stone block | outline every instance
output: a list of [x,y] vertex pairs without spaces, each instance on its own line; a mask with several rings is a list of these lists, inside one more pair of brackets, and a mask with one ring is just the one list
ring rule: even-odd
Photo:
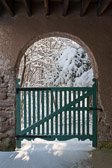
[[2,78],[3,77],[0,77],[0,83],[1,85],[3,81]]
[[0,133],[0,141],[3,139],[7,138],[9,136],[5,133]]
[[11,84],[13,83],[9,84],[8,85],[8,89],[9,91],[13,91],[15,87],[15,84]]
[[0,128],[1,126],[0,132],[3,133],[4,133],[10,129],[9,124],[8,126],[8,121],[4,121],[6,122],[0,122]]
[[14,126],[15,126],[16,122],[15,124],[15,118],[13,117],[12,119],[11,117],[8,121],[9,125]]
[[16,98],[16,93],[14,92],[8,92],[7,94],[8,98]]
[[7,107],[6,106],[5,111],[9,112],[7,111],[15,111],[16,107],[17,106],[9,106],[11,107]]
[[6,83],[0,83],[0,88],[8,88],[8,84]]
[[13,100],[8,99],[10,100],[7,99],[5,100],[0,100],[0,107],[6,107],[15,106],[15,100],[11,99]]
[[13,128],[9,130],[6,132],[7,137],[14,138],[15,138],[15,128]]
[[5,127],[1,126],[0,127],[0,131],[1,133],[5,133],[9,128],[9,126],[3,126]]
[[0,113],[0,117],[6,117],[7,119],[13,117],[15,113],[14,111],[1,111]]
[[4,79],[5,83],[8,83],[10,78],[10,76],[4,76]]
[[0,146],[0,150],[3,151],[14,151],[15,149],[16,143],[15,139],[9,138],[9,137],[5,139],[1,142]]
[[7,98],[7,94],[1,93],[0,96],[0,100],[5,100]]
[[3,122],[7,120],[6,116],[0,116],[0,122]]
[[6,93],[7,95],[8,89],[9,88],[0,88],[0,93]]

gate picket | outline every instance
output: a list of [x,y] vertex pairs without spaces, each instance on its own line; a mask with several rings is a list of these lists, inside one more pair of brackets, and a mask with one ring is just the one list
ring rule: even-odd
[[[28,126],[32,125],[31,124],[31,91],[28,91],[28,105],[29,117],[28,115],[29,121],[29,125]],[[29,131],[29,134],[31,134],[31,131]]]
[[[17,147],[19,147],[20,149],[21,144],[21,140],[25,138],[28,139],[34,139],[34,137],[40,137],[44,139],[51,138],[52,141],[56,138],[59,140],[67,140],[71,138],[78,138],[83,140],[88,139],[92,140],[93,142],[93,146],[96,147],[97,143],[97,136],[96,131],[97,117],[95,107],[96,109],[96,83],[94,79],[94,83],[93,87],[89,88],[84,87],[78,88],[74,87],[70,88],[66,87],[61,87],[55,88],[57,87],[45,88],[22,88],[17,84],[17,138],[18,136],[17,143]],[[92,103],[92,105],[89,100],[91,95]],[[92,122],[90,126],[90,120],[92,117]],[[21,123],[23,120],[23,127],[21,127]],[[94,112],[89,114],[90,110]],[[23,114],[23,119],[21,119],[22,115],[20,114]],[[20,111],[23,110],[23,112]]]
[[[55,111],[57,111],[58,107],[58,95],[56,90],[55,92]],[[58,115],[56,115],[55,120],[55,125],[56,131],[56,135],[58,135]]]
[[[42,91],[42,115],[41,113],[42,116],[42,120],[44,117],[44,91]],[[44,134],[44,122],[42,125],[42,134]]]
[[[78,109],[78,135],[80,135],[80,111]],[[78,99],[80,96],[80,91],[78,91]],[[78,107],[80,107],[80,101],[78,104]]]
[[[89,111],[87,109],[87,135],[89,135]],[[87,108],[89,105],[89,97],[87,97]]]
[[[76,132],[76,111],[73,111],[73,133],[75,136]],[[73,100],[77,99],[76,98],[76,91],[73,91]],[[74,106],[75,108],[75,103]]]
[[27,115],[26,106],[26,91],[24,91],[24,128],[26,128],[27,122],[26,124],[27,119]]
[[[71,111],[69,111],[69,136],[71,133]],[[69,91],[69,104],[71,101],[71,91]]]
[[[40,91],[37,91],[37,116],[39,122],[40,119]],[[38,126],[38,134],[40,134],[40,126]]]
[[[65,111],[65,115],[64,113],[65,117],[64,121],[65,119],[64,124],[65,122],[64,126],[65,130],[64,129],[64,134],[67,135],[67,111]],[[64,92],[64,105],[68,104],[67,103],[67,95],[65,94],[67,94],[65,90]]]
[[[82,110],[82,134],[84,137],[85,133],[85,110]],[[82,100],[82,106],[84,109],[85,105],[85,100]],[[84,91],[82,93],[84,96]]]
[[[49,114],[49,91],[46,91],[46,105],[47,117]],[[49,133],[49,119],[47,122],[47,127],[46,125],[47,131],[47,136]]]
[[[51,89],[51,115],[53,112],[53,91]],[[51,135],[53,135],[53,117],[51,120]]]
[[[62,112],[60,115],[60,135],[62,135]],[[62,91],[60,91],[60,109],[62,106]]]
[[[35,91],[33,91],[33,123],[35,123]],[[36,131],[35,127],[33,130],[33,134],[35,134],[35,129]]]

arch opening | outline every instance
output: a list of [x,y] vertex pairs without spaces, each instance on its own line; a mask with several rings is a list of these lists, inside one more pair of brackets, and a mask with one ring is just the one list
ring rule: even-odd
[[[29,85],[29,82],[31,86],[39,86],[39,84],[40,84],[40,86],[89,86],[89,85],[92,85],[92,81],[91,81],[94,76],[96,78],[98,77],[98,74],[96,69],[96,62],[94,62],[94,59],[92,53],[89,51],[89,53],[85,51],[84,47],[78,44],[78,43],[70,39],[63,37],[56,37],[57,36],[44,38],[42,39],[33,43],[25,52],[21,58],[21,61],[17,64],[17,76],[21,79],[21,86],[23,85],[24,82],[24,86],[26,85],[27,86]],[[35,81],[36,79],[40,75],[39,80],[41,81],[40,83],[39,81]],[[28,76],[32,76],[32,77],[29,77],[30,78],[30,80],[32,79],[32,81],[29,81]],[[40,78],[48,78],[42,82],[43,79]],[[78,79],[82,76],[82,81]],[[91,79],[87,79],[87,76],[90,77]],[[82,75],[84,72],[87,72],[84,75]],[[86,50],[88,50],[88,47],[86,46]],[[25,76],[27,76],[27,79],[25,79]],[[72,79],[70,79],[70,76],[72,76]],[[85,77],[85,83],[83,82]],[[26,80],[26,82],[27,84],[25,84],[25,81],[24,80]],[[39,75],[36,75],[36,74],[39,74]],[[89,56],[91,54],[91,56]],[[32,76],[32,74],[34,75]],[[90,82],[91,84],[89,84]],[[56,70],[56,72],[55,71]]]
[[[17,77],[21,78],[20,83],[21,87],[77,87],[92,87],[93,83],[92,78],[98,78],[98,72],[96,63],[92,53],[86,45],[78,38],[67,34],[61,35],[57,33],[53,35],[50,34],[40,38],[38,41],[33,39],[27,46],[29,46],[26,51],[26,46],[23,50],[19,57],[20,62],[17,63]],[[51,102],[47,105],[52,109],[50,113],[51,114],[53,109],[57,110],[56,109],[56,104],[61,103],[56,100],[57,93],[51,93],[49,98]],[[45,110],[42,104],[42,100],[47,102],[47,91],[45,94],[41,92],[41,98],[40,103],[43,109],[41,109],[41,116],[39,116],[41,119],[45,116],[42,114],[42,110]],[[27,126],[24,126],[24,95],[22,95],[23,99],[20,100],[23,102],[23,107],[21,107],[23,112],[22,117],[21,123],[23,123],[23,128]],[[92,107],[92,96],[88,98],[89,104],[86,99],[84,108],[88,106]],[[84,114],[87,116],[84,122],[92,121],[92,114],[88,114]],[[65,96],[69,97],[69,103],[73,98],[73,91],[70,96],[70,92]],[[77,90],[76,95],[77,99],[84,94],[81,90],[80,94]],[[76,116],[78,121],[83,114],[81,111],[79,118],[78,115],[78,110]],[[59,93],[63,99],[60,107],[65,103],[64,100],[63,94]],[[31,94],[33,95],[33,91],[32,93],[27,92],[27,96],[29,101]],[[32,119],[28,122],[32,122],[34,123],[33,119],[35,120],[32,115]],[[92,134],[92,122],[91,125],[91,129],[89,134]],[[32,98],[31,103],[33,107],[34,101]],[[72,119],[66,122],[69,123],[73,118],[73,112],[72,114]],[[36,96],[35,99],[38,99],[38,91]],[[77,107],[83,105],[80,102]],[[50,128],[50,133],[52,132],[52,128]],[[58,119],[60,123],[61,118],[58,118]],[[33,115],[33,111],[29,110]],[[61,137],[56,139],[61,140]],[[82,133],[83,131],[81,128],[80,130]],[[50,139],[54,140],[56,137]],[[63,118],[65,114],[61,117]],[[52,126],[52,123],[49,124]],[[42,125],[41,130],[42,134],[42,132]],[[52,108],[51,105],[49,105],[52,104]],[[36,109],[37,111],[37,106]],[[73,128],[73,123],[72,126]]]

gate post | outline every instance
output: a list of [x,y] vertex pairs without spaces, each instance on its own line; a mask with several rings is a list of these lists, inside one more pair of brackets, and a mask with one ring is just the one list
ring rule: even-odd
[[[20,79],[16,79],[16,112],[17,110],[16,117],[17,121],[16,128],[16,134],[19,135],[21,130],[21,108],[20,103],[21,105],[20,98],[20,91],[17,89],[21,87],[20,86],[18,83],[20,82]],[[21,148],[21,140],[19,139],[17,139],[17,148]]]
[[96,79],[93,79],[94,84],[93,85],[93,109],[94,107],[93,114],[93,147],[97,147],[97,116],[96,109],[95,109],[97,106],[96,100],[97,98],[96,94],[97,88]]

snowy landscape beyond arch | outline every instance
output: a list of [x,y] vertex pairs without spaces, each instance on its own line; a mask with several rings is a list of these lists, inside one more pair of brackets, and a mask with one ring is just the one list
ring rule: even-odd
[[74,41],[67,38],[59,37],[49,37],[40,40],[36,42],[27,49],[22,58],[20,64],[18,74],[19,79],[20,78],[21,82],[21,86],[67,86],[71,87],[75,86],[80,87],[82,86],[87,87],[91,87],[93,83],[92,80],[94,75],[93,74],[93,69],[91,60],[88,55],[82,47]]

